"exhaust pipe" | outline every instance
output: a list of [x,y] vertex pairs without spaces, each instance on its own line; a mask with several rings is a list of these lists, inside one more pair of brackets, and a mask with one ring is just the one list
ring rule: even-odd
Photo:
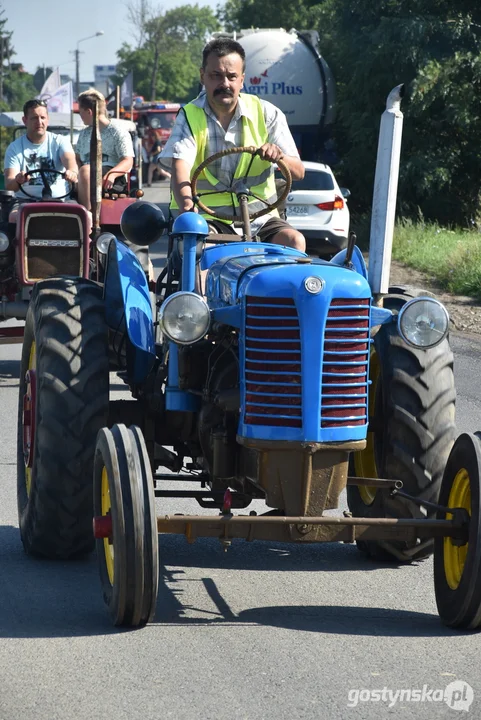
[[25,320],[26,318],[28,307],[28,302],[0,300],[0,320],[12,319],[14,318],[18,319]]
[[404,84],[395,87],[390,93],[386,102],[386,109],[382,115],[380,128],[373,197],[370,237],[368,278],[374,298],[379,302],[381,296],[388,293],[396,205],[403,120],[403,114],[400,109],[401,101],[404,95]]

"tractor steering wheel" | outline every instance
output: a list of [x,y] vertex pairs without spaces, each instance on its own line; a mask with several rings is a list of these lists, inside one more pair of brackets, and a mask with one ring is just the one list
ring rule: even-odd
[[[223,213],[213,210],[203,203],[200,198],[205,195],[224,193],[231,193],[237,195],[240,191],[248,196],[264,203],[266,207],[253,213],[249,213],[249,218],[252,220],[268,213],[283,203],[291,189],[292,183],[292,179],[290,171],[286,163],[282,160],[275,161],[282,173],[286,181],[284,189],[281,195],[276,202],[270,204],[260,197],[251,192],[247,189],[239,191],[239,188],[233,187],[221,190],[207,191],[203,193],[197,192],[197,181],[200,174],[206,167],[216,160],[228,155],[242,153],[247,153],[253,156],[258,155],[258,149],[251,146],[249,147],[236,147],[221,151],[214,154],[202,162],[195,170],[191,181],[193,200],[203,212],[219,219],[231,221],[237,221],[241,218],[237,215]],[[238,180],[244,180],[244,184],[248,177],[235,179]]]
[[[25,183],[20,186],[19,190],[29,198],[37,201],[46,199],[61,200],[70,196],[72,191],[72,184],[65,177],[65,173],[57,170],[40,168],[41,169],[35,169],[25,172],[29,176],[41,174],[42,180],[46,197],[39,197],[29,193],[24,188]],[[67,193],[59,197],[52,198],[51,189],[49,182],[46,175],[48,173],[58,175],[63,177],[69,185],[69,189]]]

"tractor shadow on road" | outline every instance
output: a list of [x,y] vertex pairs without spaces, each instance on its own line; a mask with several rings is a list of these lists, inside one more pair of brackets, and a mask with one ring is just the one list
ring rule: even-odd
[[[472,632],[455,631],[442,625],[438,616],[434,614],[383,607],[367,607],[348,605],[272,605],[248,608],[235,613],[222,595],[215,581],[211,578],[203,578],[199,580],[216,609],[212,610],[212,604],[203,603],[203,607],[194,606],[183,602],[184,583],[190,582],[186,577],[179,577],[179,572],[184,575],[183,571],[171,572],[164,568],[164,577],[160,584],[156,615],[153,623],[159,627],[173,626],[260,626],[325,634],[390,637],[457,637],[461,635],[472,635]],[[254,601],[255,583],[252,587]]]
[[[265,573],[284,573],[371,570],[380,569],[380,565],[369,563],[353,548],[341,546],[311,546],[303,547],[263,543],[235,543],[227,555],[218,550],[217,543],[209,540],[189,546],[183,539],[163,536],[160,543],[161,557],[159,592],[156,616],[150,630],[173,626],[263,626],[330,634],[398,637],[433,637],[460,636],[459,632],[444,628],[435,614],[382,607],[362,607],[336,604],[340,600],[339,583],[333,591],[331,604],[308,605],[302,604],[267,605],[234,611],[222,592],[222,583],[227,583],[232,594],[230,571],[244,573],[237,581],[245,584],[245,571],[255,572],[250,579],[250,604],[254,605],[256,598],[264,597]],[[0,527],[0,638],[37,638],[90,637],[126,632],[112,626],[108,611],[104,604],[95,555],[79,561],[68,562],[33,559],[23,552],[18,528],[9,525]],[[292,583],[297,581],[291,579],[282,596],[286,600],[292,598]],[[229,571],[218,581],[219,572],[210,574],[213,569]]]
[[79,561],[50,561],[29,557],[23,551],[18,527],[0,525],[0,638],[34,638],[79,637],[102,635],[118,632],[112,625],[103,600],[96,559],[94,555]]
[[[436,614],[385,607],[366,607],[334,604],[342,598],[338,582],[332,592],[333,605],[272,605],[256,607],[234,612],[220,590],[220,584],[212,577],[199,577],[198,569],[264,572],[343,572],[393,570],[416,572],[416,564],[401,567],[393,563],[375,563],[365,558],[355,547],[338,544],[293,546],[279,543],[235,542],[227,553],[223,552],[217,540],[205,540],[189,546],[182,537],[160,536],[161,575],[155,622],[158,626],[169,625],[255,625],[330,634],[393,637],[443,637],[467,634],[444,627]],[[195,594],[197,605],[189,604],[191,583],[200,585],[205,599],[198,605],[199,589]],[[255,603],[258,578],[252,577],[252,602]],[[292,597],[292,588],[284,587],[284,598]],[[327,576],[320,578],[321,583],[330,582]],[[189,567],[197,570],[189,577]],[[248,582],[243,575],[239,582]]]

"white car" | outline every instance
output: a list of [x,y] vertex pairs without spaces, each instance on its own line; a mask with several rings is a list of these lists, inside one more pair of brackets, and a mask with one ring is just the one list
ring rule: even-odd
[[[350,194],[348,190],[340,188],[329,166],[319,163],[304,161],[305,175],[303,179],[298,181],[293,181],[291,192],[287,196],[284,208],[286,219],[290,224],[305,236],[308,251],[321,255],[331,255],[347,246],[350,217],[346,201]],[[280,179],[280,173],[276,170],[276,177]]]

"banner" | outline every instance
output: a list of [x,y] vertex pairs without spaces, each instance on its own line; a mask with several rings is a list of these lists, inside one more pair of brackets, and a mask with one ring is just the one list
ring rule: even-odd
[[65,113],[70,113],[73,106],[73,85],[71,80],[63,85],[60,86],[50,97],[46,102],[48,111],[52,113],[58,112]]
[[59,69],[57,66],[49,76],[42,87],[38,99],[48,102],[48,101],[56,91],[60,88],[61,84]]
[[132,103],[133,89],[133,70],[127,76],[122,84],[121,88],[120,97],[120,102],[122,106],[130,108]]

